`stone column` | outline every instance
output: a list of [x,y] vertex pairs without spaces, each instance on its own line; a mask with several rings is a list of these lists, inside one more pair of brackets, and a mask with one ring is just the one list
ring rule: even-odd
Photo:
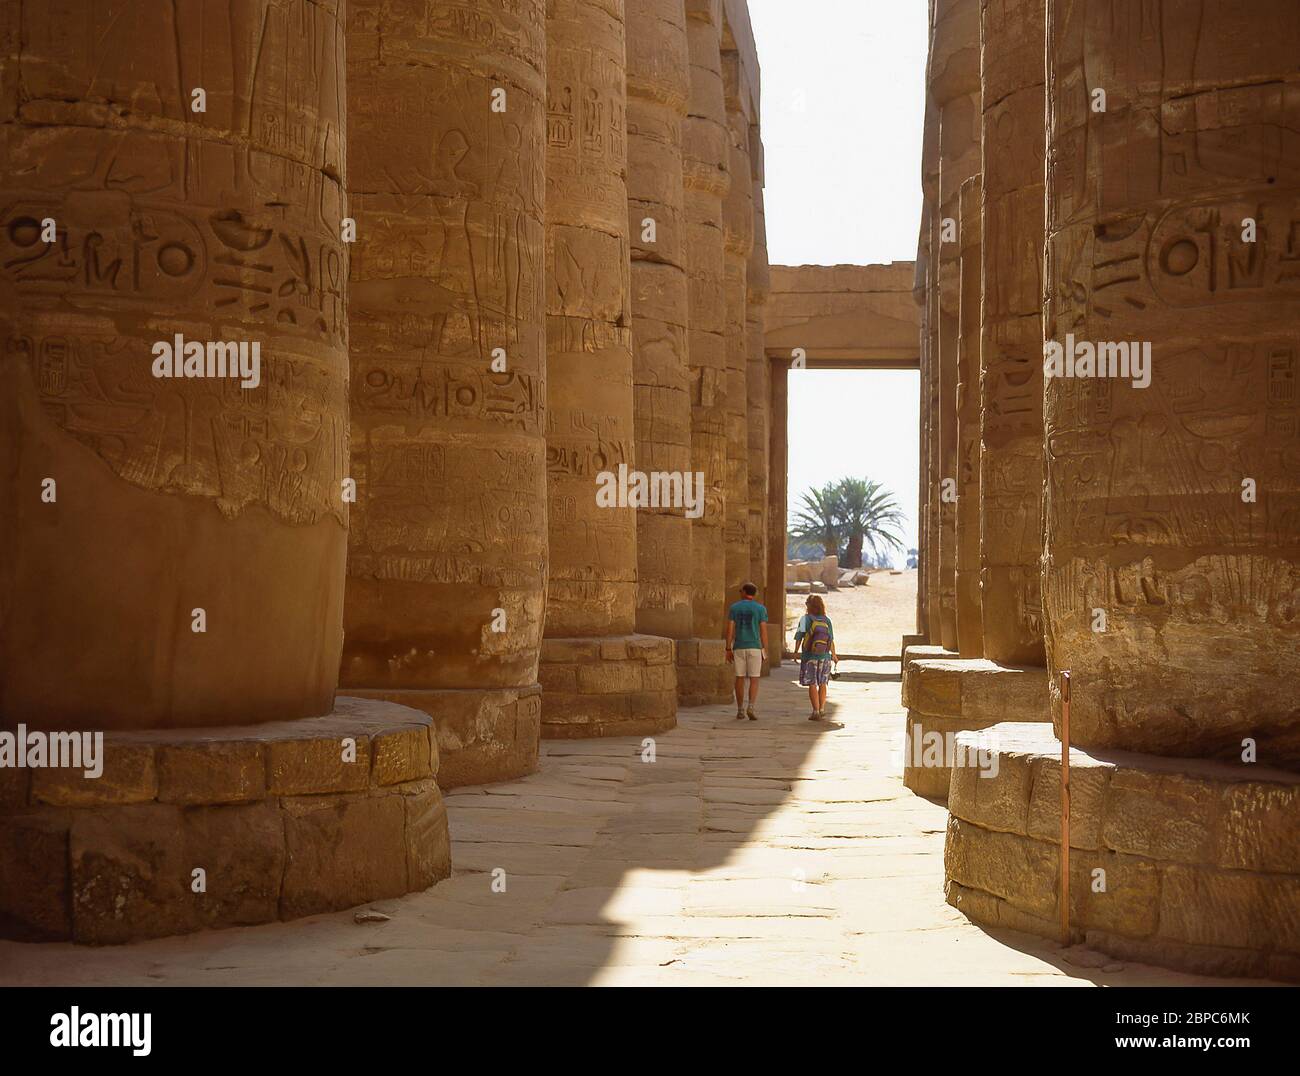
[[767,525],[768,547],[767,591],[770,596],[768,662],[770,670],[782,664],[784,635],[785,568],[787,559],[788,391],[789,358],[770,360],[769,368],[771,388],[768,517]]
[[706,492],[705,513],[693,523],[694,632],[701,637],[724,638],[727,601],[724,533],[727,454],[726,410],[725,269],[723,202],[729,190],[729,143],[720,59],[721,13],[718,0],[690,0],[687,4],[691,91],[684,131],[684,170],[689,284],[689,353],[691,370],[693,470],[703,472]]
[[[231,16],[217,5],[197,5],[172,22],[123,1],[94,9],[72,34],[63,8],[9,5],[0,182],[5,198],[0,306],[4,358],[0,365],[0,488],[6,506],[0,527],[0,715],[39,728],[150,728],[249,723],[322,714],[332,707],[342,635],[342,576],[346,545],[346,387],[345,252],[340,238],[342,150],[339,28],[334,14],[308,3],[250,3]],[[225,375],[227,341],[242,353],[252,376]],[[258,65],[258,28],[265,18],[265,63]]]
[[918,587],[924,587],[925,620],[918,627],[932,646],[941,644],[938,556],[939,546],[938,416],[938,359],[937,282],[939,212],[938,197],[940,160],[939,115],[934,100],[931,73],[934,65],[933,32],[934,0],[930,0],[930,47],[927,60],[927,84],[923,140],[922,175],[923,209],[913,298],[922,306],[921,321],[922,340],[920,384],[923,447],[920,463],[922,487],[918,508],[921,519]]
[[[1045,594],[1049,667],[1072,671],[1072,734],[1078,744],[1177,755],[1241,757],[1245,737],[1255,740],[1260,763],[1300,766],[1300,715],[1294,687],[1300,677],[1300,409],[1296,315],[1300,292],[1300,161],[1293,149],[1300,124],[1300,8],[1288,0],[1246,4],[1187,3],[1181,17],[1152,24],[1143,5],[1053,4],[1048,11],[1047,342],[1073,348],[1075,376],[1050,377],[1045,386],[1046,504]],[[1116,376],[1088,376],[1086,343]],[[1149,344],[1150,368],[1133,361]]]
[[983,0],[981,41],[985,107],[983,117],[983,181],[986,224],[983,251],[984,294],[980,360],[982,365],[981,580],[983,643],[986,657],[1006,665],[1044,665],[1040,575],[1043,466],[1042,401],[1042,288],[1044,112],[1044,0]]
[[962,657],[981,657],[983,653],[980,589],[980,527],[981,507],[980,484],[980,328],[982,285],[982,184],[979,174],[965,181],[960,192],[960,270],[957,432],[959,451],[958,472],[956,596],[959,652]]
[[748,536],[750,555],[749,577],[760,589],[760,595],[774,623],[779,614],[784,595],[783,589],[773,592],[768,587],[768,558],[767,535],[771,381],[765,343],[766,320],[765,311],[770,292],[770,277],[766,241],[761,164],[761,142],[757,124],[750,127],[751,171],[753,175],[754,225],[754,242],[747,269],[747,395],[749,506]]
[[542,0],[519,4],[493,0],[477,5],[478,26],[499,43],[493,49],[467,37],[455,2],[435,0],[397,9],[374,0],[354,0],[349,9],[349,90],[353,129],[348,158],[357,235],[352,266],[352,474],[358,486],[351,524],[342,682],[351,692],[400,702],[434,715],[444,758],[443,787],[521,776],[536,767],[540,708],[537,679],[546,568],[543,301],[543,228],[545,20]]
[[725,591],[727,596],[737,593],[741,584],[749,579],[750,561],[748,536],[749,516],[748,441],[747,422],[748,400],[747,380],[748,366],[747,266],[753,247],[753,190],[748,144],[749,123],[742,106],[743,78],[738,52],[723,52],[722,58],[731,182],[724,205],[725,295],[725,401],[727,437],[726,520],[724,530],[725,560]]
[[[691,474],[691,420],[687,332],[688,308],[682,169],[682,126],[690,84],[683,0],[627,0],[628,167],[628,225],[631,238],[631,267],[634,389],[635,453],[638,470]],[[682,504],[643,508],[637,514],[638,570],[636,624],[638,631],[684,640],[692,636],[691,523]]]
[[671,639],[635,634],[637,568],[635,486],[621,478],[635,464],[628,219],[624,3],[620,0],[549,0],[547,7],[546,304],[547,368],[547,457],[550,563],[541,665],[543,736],[574,737],[661,731],[675,724],[676,692]]
[[[102,735],[95,774],[78,766],[0,767],[0,934],[100,944],[323,912],[426,887],[449,872],[448,839],[429,717],[395,705],[334,698],[342,643],[348,452],[343,36],[336,5],[289,0],[156,6],[119,0],[90,5],[6,4],[0,11],[0,206],[0,342],[0,729],[64,730],[73,738]],[[209,888],[193,892],[194,868],[203,867]]]
[[980,170],[980,138],[979,13],[978,0],[940,0],[936,4],[929,87],[939,116],[939,164],[935,320],[937,326],[938,438],[939,535],[938,584],[940,641],[946,649],[957,650],[956,587],[957,547],[956,511],[958,487],[957,398],[960,290],[960,191],[962,183]]

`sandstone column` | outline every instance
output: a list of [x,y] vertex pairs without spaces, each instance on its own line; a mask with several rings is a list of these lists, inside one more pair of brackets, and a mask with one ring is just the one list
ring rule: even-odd
[[541,667],[543,735],[566,737],[660,731],[675,724],[676,692],[671,639],[635,634],[637,564],[635,495],[619,481],[610,482],[635,464],[628,219],[624,3],[620,0],[550,0],[547,6],[547,82],[546,233],[547,441],[550,565]]
[[768,560],[767,587],[770,602],[768,660],[769,670],[778,667],[783,660],[784,624],[785,569],[787,559],[788,433],[788,397],[789,359],[770,359],[769,480],[767,531]]
[[726,505],[727,441],[726,415],[725,264],[723,201],[729,190],[729,143],[724,92],[720,65],[721,5],[714,0],[687,0],[691,92],[684,130],[684,170],[689,284],[689,355],[691,368],[693,469],[704,473],[707,500],[703,516],[693,523],[694,632],[701,637],[724,638],[727,601],[724,532]]
[[[5,198],[0,284],[0,497],[0,716],[44,728],[146,728],[249,723],[322,714],[332,709],[342,625],[347,409],[345,254],[340,238],[342,150],[339,28],[334,15],[310,3],[192,6],[173,22],[121,1],[99,7],[71,34],[68,11],[48,5],[9,5],[0,182]],[[258,349],[261,367],[254,378],[216,376],[214,344],[225,369],[225,342]],[[158,345],[183,351],[158,377]],[[187,377],[181,367],[196,347],[199,355]]]
[[1293,149],[1300,126],[1300,8],[1288,0],[1248,4],[1187,3],[1154,24],[1143,5],[1053,4],[1048,11],[1047,341],[1076,345],[1076,361],[1086,360],[1086,342],[1108,366],[1150,343],[1150,369],[1112,377],[1051,377],[1045,387],[1046,501],[1045,595],[1049,668],[1073,672],[1072,733],[1077,743],[1167,754],[1241,756],[1244,737],[1257,741],[1259,762],[1300,765],[1300,612],[1300,410],[1296,313],[1300,292],[1300,161]]
[[754,242],[753,219],[754,214],[753,189],[748,148],[749,125],[741,100],[743,81],[739,54],[730,50],[722,54],[731,183],[724,203],[725,295],[725,401],[727,438],[726,519],[724,530],[726,595],[733,595],[748,578],[750,567],[748,534],[749,522],[748,434],[747,427],[748,393],[747,386],[748,362],[747,268]]
[[400,10],[373,0],[357,0],[349,6],[349,88],[353,130],[348,159],[358,233],[352,269],[352,473],[358,487],[351,528],[342,683],[353,693],[376,694],[434,715],[444,755],[443,787],[519,776],[536,768],[539,721],[537,674],[546,563],[543,311],[542,302],[545,26],[542,0],[480,3],[476,17],[501,45],[487,51],[456,18],[460,5],[437,0]]
[[983,251],[984,298],[981,349],[982,438],[981,477],[981,585],[984,656],[1006,665],[1044,665],[1040,576],[1043,463],[1042,404],[1042,286],[1044,110],[1044,0],[983,0],[981,41],[985,107],[983,117],[983,180],[986,227]]
[[771,419],[771,378],[765,343],[765,311],[770,292],[770,277],[766,241],[761,162],[762,149],[758,126],[750,126],[751,167],[754,209],[754,242],[747,268],[747,361],[749,516],[748,538],[750,555],[749,577],[760,589],[761,598],[767,606],[773,623],[780,618],[785,589],[773,591],[768,586],[767,520],[769,487],[769,430]]
[[[687,329],[688,309],[682,170],[682,125],[690,86],[683,0],[627,0],[628,171],[628,225],[631,238],[631,268],[636,466],[642,471],[691,473],[691,434]],[[637,515],[638,570],[636,624],[638,631],[684,640],[692,635],[691,521],[682,505],[642,508]]]
[[982,186],[979,174],[963,182],[960,194],[960,273],[957,408],[958,473],[956,594],[959,653],[963,657],[983,657],[980,591],[980,520],[981,512],[980,479],[980,327],[982,284]]
[[980,170],[980,136],[979,13],[978,0],[937,0],[929,86],[939,115],[938,252],[936,260],[936,300],[938,391],[939,578],[938,583],[940,640],[946,649],[958,650],[956,606],[957,531],[956,514],[959,474],[959,456],[957,438],[957,397],[960,290],[960,243],[959,228],[961,184]]
[[[0,205],[0,341],[0,725],[103,735],[97,775],[71,765],[0,768],[0,934],[100,944],[313,914],[424,888],[449,872],[447,818],[434,780],[438,757],[428,716],[388,703],[334,698],[342,641],[348,459],[343,33],[336,5],[287,0],[161,5],[108,0],[94,4],[5,4],[0,10]],[[200,866],[209,887],[191,889]]]

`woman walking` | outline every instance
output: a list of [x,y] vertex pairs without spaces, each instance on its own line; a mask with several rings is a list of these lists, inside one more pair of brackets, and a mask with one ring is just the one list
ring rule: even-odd
[[832,622],[826,614],[823,599],[817,595],[811,595],[806,602],[806,612],[797,625],[795,635],[795,647],[800,657],[800,684],[808,688],[812,711],[809,720],[818,721],[824,716],[828,683],[831,675],[832,663],[839,663],[834,641]]

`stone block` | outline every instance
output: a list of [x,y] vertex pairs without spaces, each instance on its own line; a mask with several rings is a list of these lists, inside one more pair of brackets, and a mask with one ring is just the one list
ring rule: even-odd
[[945,846],[945,876],[963,885],[990,893],[1021,909],[1042,916],[1050,916],[1056,908],[1059,861],[1056,848],[1017,834],[992,832],[950,815]]
[[[951,815],[987,829],[1022,834],[1029,833],[1029,812],[1034,783],[1034,757],[1025,753],[1000,750],[996,754],[996,775],[988,777],[981,776],[981,770],[970,766],[954,768],[950,787],[948,807]],[[958,734],[959,741],[974,742],[965,734]]]
[[450,838],[445,803],[437,784],[432,781],[420,781],[400,787],[405,816],[405,840],[407,851],[408,888],[412,891],[425,889],[450,876],[451,872]]
[[1253,782],[1227,784],[1223,789],[1217,847],[1216,863],[1224,868],[1300,875],[1300,785],[1284,785]]
[[376,735],[372,741],[372,760],[371,785],[384,786],[430,778],[435,775],[430,745],[432,741],[428,727],[418,726]]
[[578,690],[580,694],[606,695],[636,691],[642,687],[642,666],[624,662],[610,665],[598,664],[583,666],[578,669]]
[[146,803],[155,799],[159,790],[153,745],[115,743],[107,736],[104,742],[103,772],[96,778],[86,778],[82,769],[54,768],[32,769],[29,794],[31,802],[70,807]]
[[1208,781],[1180,774],[1154,772],[1120,767],[1111,776],[1103,813],[1102,840],[1106,846],[1117,851],[1181,863],[1208,864],[1215,860],[1214,826],[1221,802],[1219,790]]
[[388,789],[377,795],[329,795],[284,799],[283,804],[287,858],[280,903],[281,918],[291,918],[354,906],[368,901],[398,896],[407,890],[408,858],[404,796]]
[[547,638],[542,640],[541,655],[541,665],[582,663],[596,661],[600,658],[600,640],[591,638]]
[[[1097,849],[1101,848],[1101,839],[1104,799],[1111,771],[1109,767],[1092,763],[1077,752],[1072,752],[1070,780],[1070,843],[1072,848]],[[1059,842],[1061,814],[1060,787],[1061,763],[1054,757],[1038,759],[1032,790],[1027,832],[1036,839]]]
[[28,803],[31,770],[26,768],[3,767],[0,771],[0,810],[10,811],[19,809]]
[[[342,734],[338,736],[268,741],[266,745],[268,765],[268,792],[273,795],[292,796],[363,790],[368,786],[371,766],[371,745],[369,736]],[[355,745],[355,761],[345,761],[346,748],[345,739],[351,739]]]
[[0,936],[27,941],[68,940],[72,933],[68,819],[67,812],[45,811],[6,815],[0,825]]
[[242,740],[162,743],[157,748],[158,800],[165,803],[184,804],[216,804],[254,801],[266,796],[266,763],[261,742]]

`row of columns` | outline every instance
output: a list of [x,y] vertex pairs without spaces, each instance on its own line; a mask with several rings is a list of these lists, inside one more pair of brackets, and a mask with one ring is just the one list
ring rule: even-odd
[[[433,0],[403,5],[351,0],[343,27],[329,5],[199,5],[177,29],[184,60],[162,74],[132,68],[95,74],[46,13],[8,6],[4,39],[39,57],[42,84],[4,97],[10,255],[0,307],[4,343],[3,482],[17,514],[0,531],[6,566],[0,591],[0,714],[36,726],[158,727],[249,723],[329,713],[336,688],[432,712],[451,732],[443,747],[479,753],[463,781],[520,773],[535,763],[538,720],[557,736],[623,731],[647,707],[659,728],[675,720],[674,651],[691,666],[689,701],[723,697],[731,680],[721,658],[727,596],[752,575],[762,585],[767,424],[761,351],[767,255],[755,238],[757,104],[720,4],[662,0]],[[193,340],[256,339],[264,359],[261,385],[149,376],[150,344],[178,332]],[[598,503],[598,475],[621,468],[704,476],[705,512]],[[157,34],[142,8],[122,0],[112,33]],[[111,132],[89,103],[92,87],[131,105]],[[49,475],[83,524],[30,499]],[[23,125],[44,107],[70,118],[55,130]],[[190,610],[205,609],[207,634],[190,633]],[[263,39],[275,60],[243,64]],[[58,217],[57,240],[42,236],[45,217]]]
[[[1047,665],[1058,712],[1057,672],[1072,672],[1074,742],[1167,754],[1237,756],[1249,740],[1285,766],[1300,760],[1296,706],[1283,687],[1300,663],[1300,482],[1292,262],[1300,172],[1284,145],[1300,126],[1292,93],[1300,13],[1282,1],[1232,7],[1192,2],[1196,17],[1153,23],[1141,5],[1033,0],[934,0],[932,15],[917,298],[922,304],[922,542],[920,628],[945,649],[1010,665]],[[1124,373],[1098,376],[1086,367],[1045,378],[1045,355],[1083,341],[1100,355],[1133,348]]]

